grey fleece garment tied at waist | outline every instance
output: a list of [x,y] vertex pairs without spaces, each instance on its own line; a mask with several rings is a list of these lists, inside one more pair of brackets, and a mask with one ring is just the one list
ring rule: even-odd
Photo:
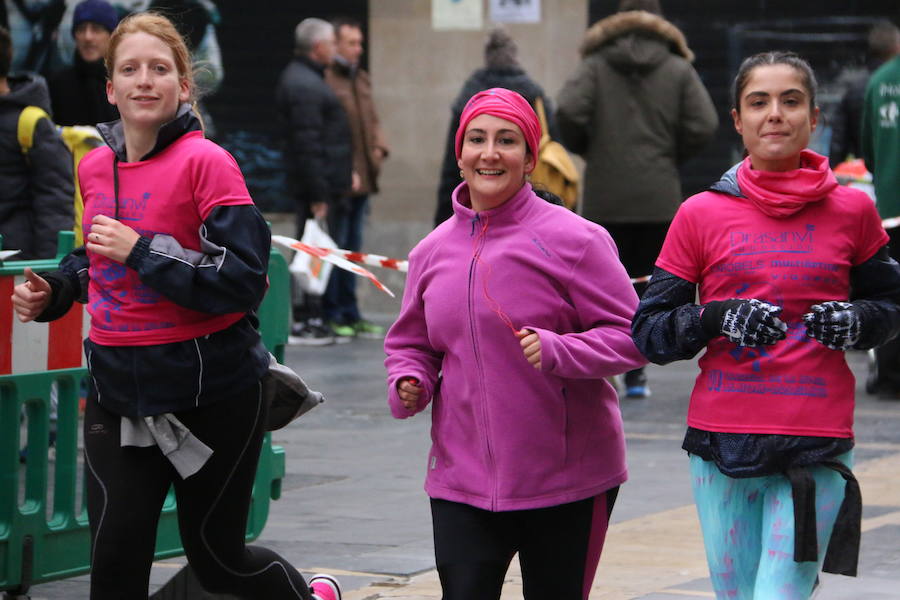
[[188,428],[171,413],[144,417],[121,417],[120,433],[122,446],[146,447],[157,446],[176,469],[182,479],[186,479],[201,469],[214,451],[193,435]]

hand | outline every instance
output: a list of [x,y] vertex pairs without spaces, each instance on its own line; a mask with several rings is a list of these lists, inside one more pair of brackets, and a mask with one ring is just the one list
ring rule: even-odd
[[713,301],[706,305],[700,319],[705,331],[723,335],[732,342],[745,347],[755,347],[765,345],[772,345],[786,337],[787,326],[779,317],[783,308],[754,299],[732,299],[724,301]]
[[13,294],[11,298],[14,310],[22,323],[31,321],[43,312],[50,303],[52,291],[48,282],[33,272],[31,268],[27,267],[23,270],[26,282],[15,286]]
[[405,377],[398,380],[397,385],[398,393],[403,404],[406,409],[411,412],[417,408],[419,398],[423,390],[418,379],[411,377]]
[[361,178],[358,172],[354,170],[352,171],[352,175],[351,192],[358,192],[361,188]]
[[310,210],[313,216],[317,220],[323,220],[327,217],[328,209],[328,204],[325,202],[315,202],[310,205]]
[[92,220],[91,229],[86,241],[86,246],[88,250],[115,261],[124,264],[140,236],[134,229],[114,219],[104,215],[95,215]]
[[541,370],[541,343],[538,334],[528,329],[522,329],[515,334],[519,339],[525,357],[530,364],[537,370]]
[[815,339],[832,350],[848,350],[852,348],[859,342],[861,331],[861,320],[860,311],[850,302],[828,301],[810,306],[811,312],[804,314],[803,319],[807,329],[807,335]]

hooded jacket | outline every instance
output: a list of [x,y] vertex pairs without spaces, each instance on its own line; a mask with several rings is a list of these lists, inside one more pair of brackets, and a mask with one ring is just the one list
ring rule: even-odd
[[711,98],[691,64],[694,57],[681,30],[663,18],[644,11],[629,11],[615,14],[595,23],[586,33],[581,50],[584,59],[559,93],[557,118],[563,143],[586,160],[583,216],[598,223],[662,223],[672,219],[682,198],[678,166],[699,151],[716,133],[718,119]]
[[553,107],[540,85],[530,78],[523,69],[515,65],[494,65],[478,69],[469,76],[451,106],[451,115],[445,145],[444,157],[442,163],[441,177],[437,195],[437,207],[435,217],[435,227],[454,214],[451,196],[453,191],[461,182],[455,151],[455,136],[464,107],[470,98],[478,92],[495,87],[505,88],[519,93],[534,107],[537,99],[542,97],[552,138],[556,136],[556,130]]
[[24,74],[8,77],[11,92],[0,96],[0,231],[3,249],[18,249],[22,251],[15,259],[53,258],[56,254],[58,231],[72,231],[74,224],[74,188],[72,158],[52,121],[43,118],[38,120],[33,133],[33,144],[27,156],[23,154],[17,133],[19,117],[23,109],[29,105],[38,107],[49,113],[50,105],[46,84],[40,75]]
[[[142,234],[123,265],[78,248],[62,260],[58,271],[41,274],[52,286],[51,303],[37,320],[50,321],[64,315],[74,301],[88,302],[92,321],[90,336],[84,343],[93,390],[100,404],[116,414],[131,417],[150,416],[213,404],[225,394],[255,385],[268,366],[268,355],[260,340],[255,312],[265,293],[271,235],[266,222],[251,201],[235,161],[225,150],[202,137],[199,122],[188,104],[182,104],[174,120],[160,127],[156,146],[139,161],[127,162],[121,121],[101,125],[99,129],[108,145],[91,151],[78,165],[85,206],[85,232],[95,212],[121,220]],[[175,197],[168,192],[189,186],[192,192]],[[172,174],[169,178],[159,176],[160,171]]]
[[[630,322],[638,299],[606,231],[563,208],[536,197],[528,183],[500,207],[476,213],[470,208],[467,184],[462,183],[454,193],[454,214],[414,248],[400,315],[386,337],[389,403],[395,418],[408,418],[432,402],[432,441],[425,488],[429,496],[496,511],[540,508],[592,497],[622,483],[626,478],[624,435],[616,391],[603,378],[638,367],[646,362],[630,339]],[[512,329],[528,328],[540,335],[541,371],[529,364]],[[424,389],[415,412],[404,409],[395,386],[404,376],[418,379]]]

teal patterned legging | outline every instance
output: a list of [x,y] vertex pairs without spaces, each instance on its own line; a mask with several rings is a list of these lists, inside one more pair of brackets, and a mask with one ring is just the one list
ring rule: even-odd
[[[718,600],[806,600],[810,595],[819,569],[823,561],[836,517],[844,496],[845,481],[838,473],[825,467],[812,467],[811,472],[816,484],[815,502],[819,562],[794,562],[794,518],[791,486],[786,476],[778,475],[737,479],[722,474],[714,463],[692,455],[690,461],[693,491],[703,534],[707,558],[714,591]],[[847,467],[852,467],[852,451],[838,457]]]

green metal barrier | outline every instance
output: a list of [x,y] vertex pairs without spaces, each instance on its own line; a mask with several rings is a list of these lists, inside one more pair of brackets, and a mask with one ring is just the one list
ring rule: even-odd
[[[88,372],[83,367],[0,376],[0,593],[25,594],[31,585],[80,575],[89,572],[90,540],[79,446],[79,408],[81,384]],[[282,360],[290,326],[290,281],[285,258],[274,250],[270,256],[270,285],[259,312],[263,340],[276,357]],[[282,479],[285,473],[285,457],[283,448],[271,445],[271,436],[266,434],[253,489],[246,536],[248,541],[260,536],[268,517],[269,501],[280,498]],[[178,528],[174,494],[170,491],[164,504],[159,524],[155,557],[161,559],[183,554]],[[54,269],[59,258],[49,261],[14,261],[0,265],[0,277],[21,274],[26,266],[39,270]],[[54,458],[48,447],[50,427],[50,400],[53,387],[58,399],[57,433]],[[63,231],[60,235],[60,254],[71,250],[73,233]],[[27,431],[26,461],[20,465],[21,430]]]

